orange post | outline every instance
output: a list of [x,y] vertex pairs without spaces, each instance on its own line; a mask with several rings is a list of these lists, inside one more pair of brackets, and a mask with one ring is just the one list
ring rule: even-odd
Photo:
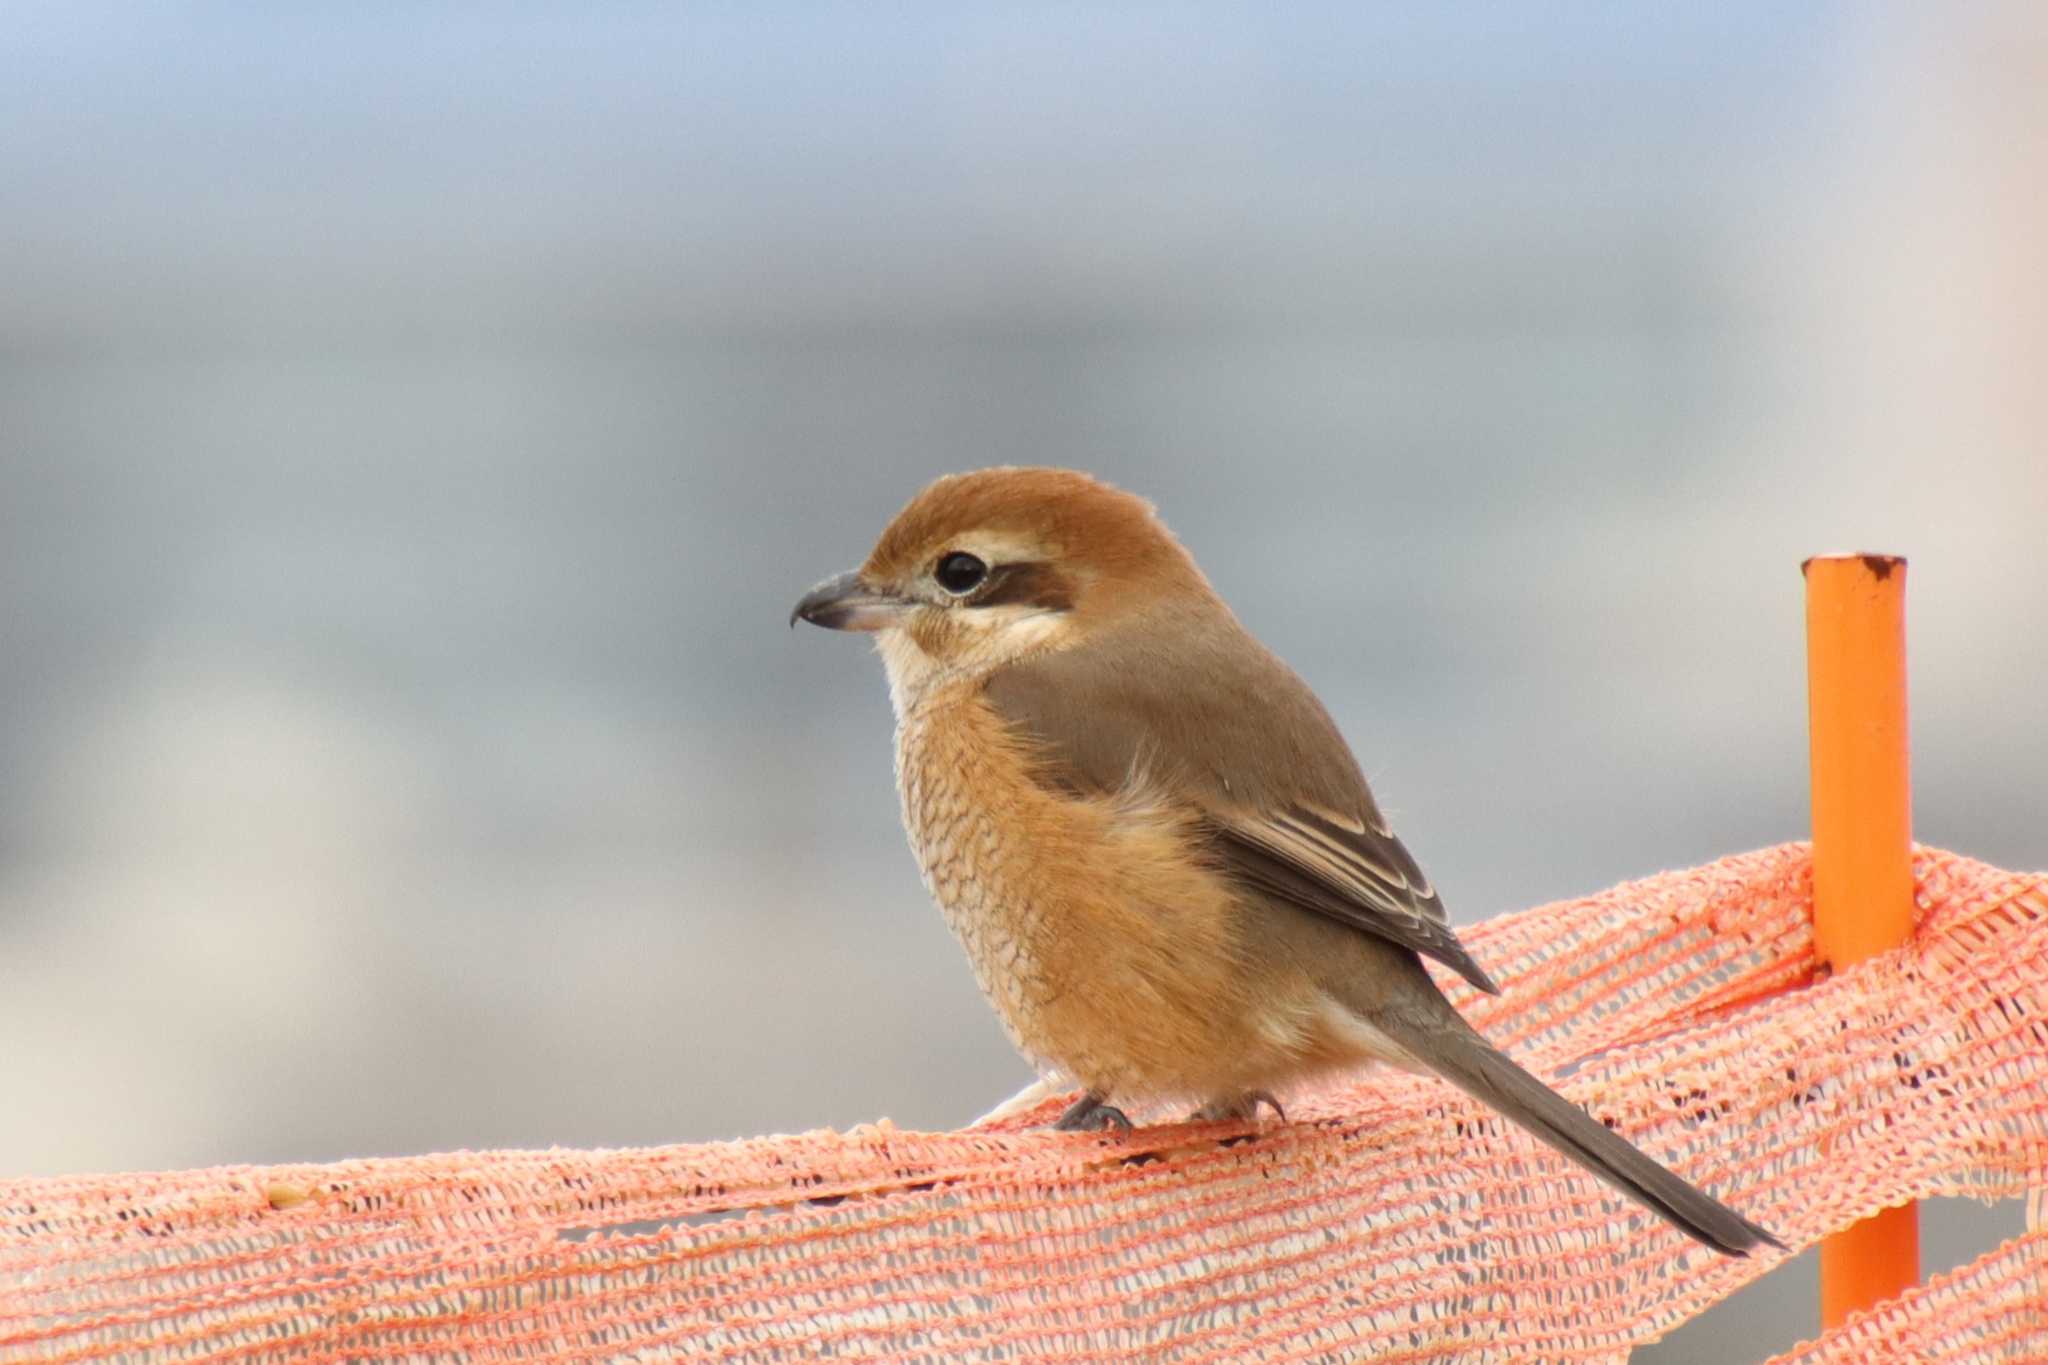
[[[1912,931],[1913,901],[1904,620],[1905,561],[1902,557],[1870,554],[1816,556],[1802,566],[1806,581],[1815,934],[1817,956],[1837,971],[1904,942]],[[1917,1206],[1889,1208],[1828,1238],[1821,1247],[1821,1299],[1823,1328],[1837,1326],[1852,1312],[1897,1295],[1919,1278]]]

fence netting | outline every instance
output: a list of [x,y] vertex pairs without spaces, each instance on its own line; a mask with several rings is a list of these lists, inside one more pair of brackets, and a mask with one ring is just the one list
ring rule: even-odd
[[[0,1360],[1155,1360],[1616,1360],[1769,1270],[1779,1253],[1730,1260],[1697,1246],[1449,1088],[1428,1078],[1377,1071],[1294,1100],[1285,1123],[1161,1125],[1121,1137],[1043,1131],[1057,1104],[959,1133],[904,1132],[889,1125],[656,1149],[508,1151],[274,1167],[0,1180]],[[1799,1248],[1882,1207],[1916,1197],[2029,1198],[2026,1233],[1779,1360],[2048,1360],[2048,882],[1926,848],[1914,857],[1919,923],[1909,945],[1829,978],[1812,956],[1809,852],[1789,844],[1499,918],[1463,935],[1508,992],[1497,999],[1445,982],[1477,1025],[1590,1111]]]

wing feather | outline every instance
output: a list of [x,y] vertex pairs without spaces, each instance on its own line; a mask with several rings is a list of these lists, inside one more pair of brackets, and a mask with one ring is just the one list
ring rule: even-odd
[[1119,629],[1113,646],[1085,644],[1011,665],[990,677],[986,694],[1007,721],[1038,744],[1046,781],[1065,790],[1114,793],[1145,772],[1194,805],[1222,868],[1250,888],[1441,961],[1490,994],[1499,989],[1453,935],[1441,898],[1382,816],[1352,755],[1325,711],[1302,681],[1229,619],[1189,620],[1162,613]]

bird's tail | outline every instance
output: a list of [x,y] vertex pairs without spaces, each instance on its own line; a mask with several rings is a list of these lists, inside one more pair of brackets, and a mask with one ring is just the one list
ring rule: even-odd
[[1458,1019],[1448,1027],[1430,1028],[1426,1046],[1409,1045],[1430,1068],[1468,1094],[1514,1121],[1550,1146],[1709,1247],[1730,1255],[1744,1255],[1761,1243],[1783,1249],[1784,1244],[1766,1230],[1673,1173],[1544,1084]]

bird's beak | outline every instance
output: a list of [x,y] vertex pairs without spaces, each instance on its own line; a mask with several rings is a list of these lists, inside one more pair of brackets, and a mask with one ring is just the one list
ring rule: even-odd
[[822,627],[839,630],[876,631],[896,624],[913,604],[905,599],[871,589],[856,571],[848,571],[822,582],[805,594],[795,605],[790,618],[792,627],[799,618]]

